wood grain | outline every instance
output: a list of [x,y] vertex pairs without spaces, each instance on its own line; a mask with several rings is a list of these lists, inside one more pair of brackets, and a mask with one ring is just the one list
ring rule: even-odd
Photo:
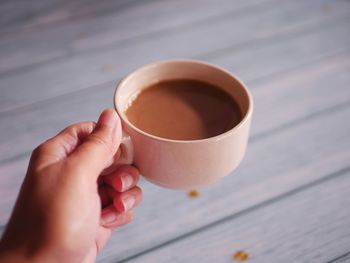
[[327,59],[327,57],[349,49],[350,45],[350,34],[348,34],[350,21],[346,18],[345,20],[337,22],[333,24],[328,24],[311,31],[301,32],[297,34],[288,34],[282,35],[271,40],[255,42],[248,45],[220,50],[201,56],[200,58],[228,69],[244,80],[260,82],[263,78],[268,80],[271,76],[277,75],[290,70],[297,69],[318,60]]
[[[54,14],[38,12],[38,16],[46,16],[36,20],[57,20],[57,16],[63,19],[62,12],[68,20],[69,12],[78,12],[83,5],[85,9],[97,9],[84,19],[77,19],[78,14],[74,14],[74,20],[70,19],[65,23],[61,23],[45,27],[35,27],[17,34],[18,29],[9,35],[5,35],[0,41],[0,55],[0,71],[15,69],[22,66],[26,66],[72,55],[81,51],[89,51],[122,42],[139,40],[145,37],[154,37],[154,34],[161,34],[168,33],[177,28],[200,23],[204,21],[219,19],[224,14],[230,14],[241,13],[246,9],[269,0],[255,0],[247,1],[239,0],[234,2],[227,0],[219,0],[214,3],[209,0],[194,1],[196,0],[182,1],[167,0],[163,1],[115,1],[105,0],[95,4],[89,4],[84,1],[76,1],[62,5],[61,8],[51,8]],[[99,9],[106,9],[106,5],[109,8],[100,14]],[[74,10],[70,10],[74,4]],[[100,15],[95,15],[96,11]]]
[[[253,124],[253,134],[265,132],[272,130],[280,125],[299,118],[306,115],[347,101],[349,97],[348,84],[350,80],[349,71],[349,56],[343,54],[338,57],[330,58],[314,65],[294,71],[290,75],[286,74],[266,83],[252,83],[248,81],[248,85],[252,88],[257,107]],[[9,115],[2,116],[0,120],[0,133],[4,136],[0,138],[0,160],[11,159],[34,148],[41,142],[52,136],[69,124],[85,120],[95,120],[98,114],[103,108],[112,106],[112,96],[116,83],[110,83],[106,85],[98,86],[84,92],[62,97],[58,100],[50,100],[18,112],[14,112]],[[305,104],[297,108],[294,104],[303,100]],[[265,63],[262,59],[261,69],[263,72]],[[290,97],[289,101],[284,100],[287,93]],[[246,72],[250,71],[250,65],[246,66]],[[266,116],[270,116],[268,121],[265,120]],[[338,84],[333,86],[331,82],[335,82]],[[328,98],[325,102],[324,97]]]
[[[263,203],[251,211],[244,211],[194,234],[185,238],[176,240],[170,244],[131,260],[121,261],[139,263],[156,262],[159,258],[163,263],[171,262],[229,262],[233,262],[232,254],[240,250],[246,251],[249,255],[249,262],[269,263],[274,262],[326,262],[348,252],[350,239],[350,210],[345,208],[350,206],[350,200],[348,196],[350,188],[350,168],[331,174],[325,179],[309,184],[294,191],[288,192],[272,201]],[[113,262],[112,259],[99,261],[102,262]],[[261,194],[261,190],[255,194]]]
[[[121,0],[117,1],[105,0],[101,0],[97,5],[95,1],[90,0],[78,1],[80,0],[71,1],[53,0],[49,1],[45,0],[37,0],[34,2],[15,0],[3,0],[0,4],[0,34],[17,32],[23,30],[41,28],[45,26],[52,26],[56,24],[67,22],[71,22],[72,19],[93,18],[113,12],[124,10],[137,2],[134,0]],[[139,6],[142,3],[138,3]]]
[[[145,63],[157,60],[178,57],[199,57],[204,53],[236,44],[246,45],[248,41],[253,42],[259,39],[269,37],[273,43],[273,37],[276,33],[287,34],[292,34],[300,30],[304,31],[309,25],[312,29],[322,26],[321,20],[324,24],[333,19],[342,19],[350,10],[350,5],[337,5],[333,12],[329,14],[324,12],[320,5],[317,9],[314,2],[309,4],[315,7],[310,10],[304,7],[300,1],[289,1],[260,11],[259,15],[253,12],[239,17],[229,17],[220,20],[216,23],[202,24],[194,28],[185,28],[179,31],[169,31],[173,33],[136,41],[127,45],[115,46],[110,49],[103,49],[98,52],[93,52],[70,57],[56,62],[52,64],[37,66],[15,74],[7,74],[0,78],[0,90],[3,95],[0,99],[0,111],[5,111],[46,99],[79,90],[113,80],[122,76],[133,69]],[[188,43],[202,43],[194,48]],[[293,20],[284,19],[289,16],[294,16]],[[222,32],[230,32],[230,34],[222,34]],[[243,25],[246,30],[241,30]],[[28,80],[31,81],[28,87]]]
[[98,262],[234,262],[231,255],[238,250],[245,250],[250,254],[249,262],[349,262],[349,227],[350,149],[350,73],[350,2],[342,0],[254,0],[250,1],[238,0],[204,0],[90,1],[38,0],[34,3],[4,0],[0,5],[0,235],[8,218],[25,172],[30,151],[38,144],[72,122],[95,119],[101,110],[112,105],[113,92],[118,79],[131,70],[150,61],[178,57],[187,57],[201,59],[220,65],[235,73],[248,84],[253,94],[255,106],[251,139],[246,157],[239,169],[215,184],[199,190],[200,196],[191,200],[185,192],[162,189],[143,180],[140,184],[144,192],[144,202],[137,210],[133,223],[116,231],[108,244],[98,258]]
[[346,253],[337,257],[333,259],[328,261],[327,263],[340,263],[349,262],[350,260],[350,252],[346,252]]

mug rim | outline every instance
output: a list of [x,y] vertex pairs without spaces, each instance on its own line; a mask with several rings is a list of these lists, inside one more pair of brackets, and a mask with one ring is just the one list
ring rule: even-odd
[[[162,60],[154,62],[149,63],[135,69],[124,76],[118,83],[115,90],[113,104],[114,102],[114,107],[118,114],[121,119],[132,129],[145,136],[155,140],[160,141],[171,143],[196,143],[210,141],[215,140],[219,140],[230,135],[234,133],[242,127],[251,117],[253,110],[253,101],[252,96],[246,85],[236,76],[227,70],[217,65],[206,62],[200,60],[192,59],[172,59],[168,60]],[[123,110],[118,107],[117,103],[117,99],[119,92],[119,87],[130,78],[137,72],[146,68],[153,67],[166,64],[170,64],[173,63],[189,63],[207,66],[216,70],[221,71],[237,81],[247,96],[248,100],[248,109],[246,113],[239,123],[229,130],[225,132],[215,136],[202,139],[188,140],[178,140],[165,138],[153,135],[144,131],[140,129],[134,125],[127,119]]]

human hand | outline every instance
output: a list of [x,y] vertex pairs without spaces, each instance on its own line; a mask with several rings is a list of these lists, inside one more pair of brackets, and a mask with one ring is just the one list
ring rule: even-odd
[[102,248],[110,237],[112,229],[130,222],[132,218],[132,210],[142,199],[141,189],[136,186],[139,179],[138,170],[132,166],[123,165],[115,169],[112,165],[118,158],[122,131],[119,117],[114,110],[109,109],[102,113],[97,124],[90,122],[84,122],[70,126],[35,149],[32,154],[27,173],[12,215],[0,243],[0,262],[94,262],[97,254]]

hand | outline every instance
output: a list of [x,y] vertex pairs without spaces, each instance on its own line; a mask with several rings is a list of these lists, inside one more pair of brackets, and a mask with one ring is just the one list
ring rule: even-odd
[[139,179],[139,173],[135,167],[126,165],[113,168],[112,164],[118,159],[122,131],[120,120],[115,111],[110,109],[103,112],[100,117],[97,124],[90,122],[75,124],[65,129],[56,136],[48,140],[33,151],[26,176],[20,191],[13,213],[0,243],[0,262],[94,262],[97,254],[102,248],[110,237],[112,229],[130,222],[132,218],[132,210],[142,199],[141,189],[136,186]]

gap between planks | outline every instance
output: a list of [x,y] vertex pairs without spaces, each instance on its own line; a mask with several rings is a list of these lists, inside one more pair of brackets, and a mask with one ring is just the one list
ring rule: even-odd
[[[37,105],[35,104],[43,102],[44,104],[46,99],[48,102],[52,102],[52,99],[57,99],[64,98],[68,96],[73,95],[77,93],[87,91],[89,90],[98,88],[104,85],[111,85],[116,83],[116,81],[114,80],[110,80],[105,82],[90,86],[86,88],[82,88],[75,90],[71,92],[65,93],[58,95],[54,95],[53,97],[45,99],[30,103],[26,105],[19,106],[12,109],[5,110],[1,112],[0,113],[0,118],[5,115],[15,113],[21,110],[25,111],[30,107],[33,105]],[[317,57],[305,63],[302,63],[298,65],[294,65],[295,68],[304,66],[305,65],[316,62],[320,60],[326,59],[331,56],[343,53],[349,51],[346,49],[342,49],[344,50],[335,50],[333,54],[326,53],[323,57],[320,55],[322,57]],[[204,57],[198,56],[200,57],[192,57],[195,59],[207,59]],[[272,75],[270,75],[263,76],[267,78],[271,76]],[[254,81],[258,81],[262,78],[258,78]],[[281,72],[277,72],[273,74],[278,74]],[[119,79],[122,76],[118,76]],[[239,50],[243,50],[245,49],[241,49]],[[286,70],[289,71],[289,69]],[[326,27],[327,29],[327,24]],[[305,33],[307,32],[302,32]]]
[[[209,228],[213,227],[228,220],[230,220],[239,216],[247,213],[255,209],[277,201],[281,199],[296,193],[304,190],[315,185],[322,183],[331,179],[347,171],[349,171],[349,167],[347,167],[333,173],[329,174],[322,178],[316,180],[312,182],[306,184],[295,189],[282,194],[263,202],[259,204],[254,205],[243,210],[237,213],[229,215],[211,223],[189,232],[183,235],[181,235],[153,248],[151,248],[143,252],[140,252],[137,257],[144,254],[152,251],[156,248],[159,248],[164,246],[178,241],[184,239],[184,238],[202,231]],[[132,256],[127,258],[129,260],[136,257]]]
[[[59,88],[55,86],[55,82],[51,87],[50,96],[56,95],[53,93],[64,93],[66,89],[67,90],[73,89],[80,89],[82,84],[75,83],[66,84],[68,83],[62,83],[61,87]],[[17,89],[22,86],[19,82],[18,84],[18,79],[26,76],[18,76],[13,80],[8,80],[4,81],[3,85],[6,87],[7,86],[12,88]],[[33,72],[34,75],[31,74],[27,76],[33,78],[33,84],[36,89],[40,89],[42,89],[43,88],[39,88],[44,84],[38,85],[35,84],[37,77],[39,82],[39,78],[41,83],[45,83],[47,81],[42,79],[44,72],[41,72],[40,76],[34,76],[37,72]],[[91,79],[90,81],[85,79],[83,82],[86,84],[86,86],[90,86],[100,81],[106,80],[107,76],[102,76],[96,75],[96,79],[95,77],[93,81]],[[45,89],[41,91],[37,90],[37,94],[43,94],[39,97],[47,97],[47,95],[43,95],[49,92]],[[132,66],[124,65],[123,69],[121,69],[125,74],[124,70],[125,71]],[[339,12],[343,12],[344,8],[340,9],[339,6],[336,12],[339,16]],[[335,14],[335,13],[330,14],[333,18],[336,17],[339,19]],[[60,74],[59,69],[54,70],[58,75]],[[300,25],[299,23],[299,27],[294,24],[294,28],[300,29]],[[82,74],[86,74],[90,75],[91,73],[86,72],[82,72]],[[40,99],[37,95],[36,94],[35,98],[36,99]],[[11,104],[11,107],[15,107],[15,104]],[[102,59],[99,53],[99,60],[101,60]],[[313,18],[309,20],[315,22]],[[93,74],[96,74],[99,73],[94,71]],[[20,96],[24,92],[19,92]],[[69,79],[70,79],[70,76],[65,76]],[[32,99],[27,98],[25,100],[30,100]],[[115,79],[115,75],[113,75],[113,79]],[[24,103],[24,104],[29,102],[21,102]],[[90,69],[86,69],[87,72]],[[122,75],[122,72],[120,72],[120,75]],[[317,12],[322,12],[318,10]],[[55,89],[59,89],[57,90],[55,92]],[[292,8],[293,11],[295,8],[294,6],[294,9]],[[109,79],[112,75],[111,76],[107,78]],[[89,83],[85,83],[86,82],[91,82]],[[102,80],[98,79],[102,78]],[[320,14],[317,15],[320,16]]]
[[[53,57],[49,59],[29,64],[23,66],[19,66],[10,70],[0,70],[0,76],[6,73],[10,73],[19,71],[23,70],[27,70],[31,67],[37,65],[42,65],[46,63],[51,63],[55,61],[59,61],[73,55],[81,54],[85,53],[98,52],[102,49],[110,49],[116,46],[123,45],[128,45],[134,42],[140,42],[140,40],[144,40],[152,38],[166,34],[170,34],[191,28],[195,28],[204,24],[209,24],[213,22],[217,22],[223,19],[226,19],[233,15],[238,16],[242,16],[252,8],[256,8],[263,4],[267,2],[276,2],[276,0],[254,0],[258,2],[247,6],[244,5],[240,8],[227,11],[227,9],[223,9],[224,13],[219,12],[218,14],[211,15],[203,14],[205,17],[204,18],[198,17],[197,20],[190,20],[184,23],[181,23],[177,25],[171,25],[171,23],[166,20],[166,22],[170,23],[170,26],[163,28],[152,30],[146,33],[142,31],[137,35],[133,35],[131,27],[127,32],[132,36],[126,36],[113,42],[113,43],[99,45],[88,48],[84,48],[80,50],[72,47],[74,43],[74,39],[71,40],[70,46],[64,48],[64,43],[62,43],[64,50],[65,55],[62,55],[57,57]],[[6,45],[2,45],[2,50],[6,50]],[[192,18],[192,13],[188,13],[187,16]],[[110,34],[115,34],[115,32],[111,30]],[[27,45],[23,47],[27,48],[31,46],[27,44]],[[66,34],[63,30],[61,34]],[[28,43],[30,44],[35,46],[34,43]],[[100,32],[95,32],[93,33],[97,34]],[[38,54],[38,56],[42,56],[42,54]],[[157,23],[161,25],[164,23]],[[38,34],[41,34],[40,30]],[[33,41],[37,41],[36,39]]]
[[197,234],[219,225],[228,221],[231,221],[237,218],[250,213],[257,209],[263,208],[287,198],[295,195],[299,193],[327,182],[346,175],[350,170],[350,166],[349,166],[325,176],[312,182],[296,188],[292,190],[272,198],[237,212],[205,225],[184,234],[176,237],[165,242],[138,253],[134,255],[128,257],[124,259],[118,260],[118,263],[125,263],[149,253],[185,239],[189,237]]
[[[267,137],[266,138],[270,135],[271,136],[275,135],[276,134],[271,134],[273,135],[269,134],[265,136]],[[326,117],[327,113],[321,115],[324,117]],[[328,114],[332,114],[335,112],[328,112]],[[297,123],[299,125],[302,123]],[[349,104],[348,106],[350,106]],[[339,109],[338,108],[338,110],[339,110]],[[280,130],[280,132],[281,132],[281,131]],[[261,139],[262,139],[262,138],[261,137]]]
[[337,263],[350,262],[350,250],[349,252],[342,255],[334,259],[327,262],[328,263]]
[[[96,18],[113,13],[117,14],[121,12],[130,7],[135,6],[136,2],[138,6],[153,2],[159,2],[159,0],[145,0],[141,1],[133,0],[123,1],[126,2],[116,6],[111,6],[110,4],[104,8],[100,9],[100,3],[104,1],[99,1],[99,9],[89,11],[81,14],[77,14],[66,16],[64,16],[59,19],[45,19],[35,23],[29,21],[19,26],[11,25],[6,28],[0,28],[0,34],[5,35],[11,35],[18,34],[24,32],[31,32],[44,29],[62,25],[66,24],[70,24],[75,21],[91,19],[92,18]],[[117,1],[106,1],[113,4]],[[46,15],[47,10],[43,10],[44,16]],[[81,1],[83,5],[85,1]],[[34,19],[38,20],[38,16]],[[36,15],[31,14],[32,17]],[[118,1],[118,5],[121,1]],[[10,2],[15,2],[14,0]]]
[[[117,82],[114,80],[110,81],[104,82],[103,83],[76,90],[71,92],[58,95],[52,97],[47,99],[41,100],[25,105],[16,107],[12,109],[6,110],[0,112],[0,118],[11,114],[15,114],[21,111],[30,110],[33,106],[34,108],[40,105],[45,105],[59,99],[64,99],[79,92],[83,92],[88,91],[92,89],[98,89],[102,86],[107,86],[115,84]],[[334,49],[329,53],[325,52],[324,51],[325,55],[317,56],[313,58],[306,62],[302,62],[301,64],[293,65],[292,67],[275,72],[272,74],[268,74],[262,77],[258,77],[252,80],[248,80],[247,83],[251,83],[255,82],[260,81],[264,78],[269,78],[272,76],[293,70],[293,67],[296,69],[300,67],[303,67],[308,65],[340,54],[348,52],[348,49],[339,49],[341,50]],[[220,60],[221,54],[217,54],[217,58],[214,62],[218,61],[217,64],[223,64]],[[198,59],[204,60],[209,58],[200,56],[193,58]],[[244,50],[243,46],[240,51]],[[224,64],[228,62],[224,60]],[[327,27],[330,25],[326,25],[326,29]],[[324,30],[324,27],[321,28]],[[288,38],[283,40],[290,39]],[[315,32],[312,33],[315,34]]]
[[[282,77],[284,78],[290,75],[294,75],[299,76],[298,72],[304,71],[304,67],[298,67],[295,69],[287,71],[282,74],[276,74],[273,79],[271,76],[268,82],[264,81],[265,83],[264,85],[260,85],[260,88],[270,87],[269,81],[270,83],[275,77],[277,80]],[[29,155],[31,151],[26,151],[22,152],[1,160],[0,159],[0,164],[4,164],[8,162],[15,161],[16,159],[20,159]],[[56,102],[56,99],[51,99],[46,101],[35,104],[28,108],[25,108],[25,112],[36,109],[42,108],[47,105],[51,105]],[[311,64],[307,63],[307,67],[313,68],[321,63],[324,64],[325,60],[328,62],[332,61],[328,57],[320,60],[315,64]],[[339,58],[344,57],[344,54],[348,55],[348,52],[344,53],[342,52],[333,57],[333,60]],[[65,95],[61,95],[61,97],[57,99],[62,100],[72,98],[72,94],[69,96]],[[101,89],[105,87],[97,86],[99,87],[93,87],[100,92],[102,92]],[[257,82],[257,80],[253,80],[252,82],[248,81],[248,85]],[[252,84],[252,90],[255,90],[255,86]],[[76,96],[79,96],[79,92],[76,90]],[[260,131],[258,136],[262,136]],[[278,125],[274,128],[277,128],[281,125]],[[268,129],[269,133],[272,129]],[[344,64],[345,67],[348,64]],[[348,102],[345,100],[345,104]],[[340,103],[342,106],[344,103]],[[333,104],[331,108],[334,106]],[[266,78],[263,79],[266,80]]]

